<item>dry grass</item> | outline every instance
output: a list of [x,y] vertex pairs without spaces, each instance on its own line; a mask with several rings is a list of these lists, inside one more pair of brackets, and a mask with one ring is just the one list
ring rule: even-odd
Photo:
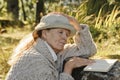
[[7,33],[0,34],[0,80],[4,80],[5,76],[8,71],[10,67],[7,63],[7,62],[13,51],[13,50],[18,43],[20,39],[26,35],[26,34],[30,32],[30,28],[25,28],[27,27],[23,28],[16,28],[8,27],[10,28],[6,28],[7,32]]

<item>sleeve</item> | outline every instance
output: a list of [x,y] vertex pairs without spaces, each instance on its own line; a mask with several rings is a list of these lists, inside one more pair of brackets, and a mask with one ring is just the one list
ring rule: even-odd
[[[94,55],[97,52],[96,44],[94,43],[92,36],[89,30],[89,28],[88,25],[85,24],[80,24],[80,27],[82,27],[82,30],[81,31],[77,31],[75,36],[74,36],[74,41],[77,46],[79,50],[83,51],[83,52],[81,52],[83,55],[85,54],[85,55],[88,55],[89,58],[90,56]],[[82,50],[81,49],[82,49]],[[84,52],[84,53],[83,52]]]
[[80,24],[80,27],[82,27],[82,30],[76,32],[76,33],[73,38],[74,42],[74,44],[66,44],[64,48],[65,48],[63,52],[62,51],[63,57],[63,59],[70,57],[75,56],[87,57],[87,58],[94,55],[97,51],[97,48],[95,42],[94,42],[91,34],[89,30],[88,25],[84,24]]
[[70,75],[65,73],[61,73],[60,76],[59,80],[74,80],[74,78]]

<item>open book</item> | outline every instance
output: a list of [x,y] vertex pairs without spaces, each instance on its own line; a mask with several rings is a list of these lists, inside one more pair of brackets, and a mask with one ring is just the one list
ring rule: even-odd
[[117,59],[95,59],[95,63],[92,64],[85,67],[84,70],[84,71],[88,71],[101,72],[108,72],[113,66],[117,61]]

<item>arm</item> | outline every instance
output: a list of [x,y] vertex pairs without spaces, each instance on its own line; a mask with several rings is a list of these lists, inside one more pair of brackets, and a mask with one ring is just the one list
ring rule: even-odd
[[87,57],[93,56],[97,51],[97,49],[92,37],[91,33],[90,33],[88,25],[84,24],[76,25],[79,23],[75,20],[72,21],[75,21],[71,23],[78,28],[76,28],[76,33],[73,38],[75,43],[73,44],[66,44],[65,47],[64,54],[65,52],[64,57],[64,59],[68,57],[76,56]]
[[[76,32],[76,35],[74,37],[74,41],[79,50],[82,50],[79,52],[83,55],[87,55],[89,57],[93,55],[97,52],[97,49],[92,37],[92,36],[89,30],[88,25],[84,24],[80,24],[81,30]],[[81,52],[82,51],[84,52]]]
[[71,17],[68,18],[70,22],[74,27],[76,29],[76,33],[74,37],[74,41],[79,51],[80,55],[84,55],[88,57],[89,57],[95,54],[97,50],[96,47],[95,43],[94,42],[91,34],[89,30],[88,25],[84,24],[79,24],[79,23],[75,18]]

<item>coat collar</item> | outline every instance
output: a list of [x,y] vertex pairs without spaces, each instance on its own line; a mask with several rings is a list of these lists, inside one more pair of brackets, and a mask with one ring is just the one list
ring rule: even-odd
[[57,56],[55,52],[54,51],[46,41],[44,41],[44,42],[49,50],[55,62],[56,60],[57,62]]
[[49,60],[47,61],[49,61],[53,64],[54,64],[54,60],[47,46],[44,41],[45,40],[43,40],[39,38],[38,38],[35,44],[34,43],[34,48],[41,54],[46,58]]

